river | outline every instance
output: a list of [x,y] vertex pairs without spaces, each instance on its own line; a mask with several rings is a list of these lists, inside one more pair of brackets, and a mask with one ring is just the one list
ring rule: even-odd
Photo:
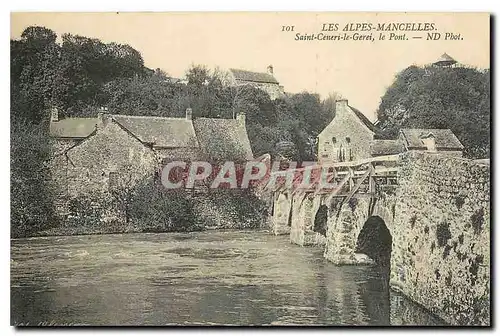
[[206,231],[193,233],[127,234],[28,238],[11,240],[11,324],[18,325],[225,325],[435,325],[444,323],[396,293],[387,291],[375,266],[335,266],[322,257],[323,248],[301,247],[291,244],[288,236],[275,236],[263,231]]

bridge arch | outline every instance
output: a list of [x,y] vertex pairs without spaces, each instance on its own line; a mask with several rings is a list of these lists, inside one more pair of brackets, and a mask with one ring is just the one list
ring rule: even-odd
[[322,201],[322,197],[319,195],[315,196],[311,194],[297,193],[293,194],[292,207],[292,219],[290,235],[290,242],[303,246],[314,245],[324,245],[326,241],[325,233],[326,229],[326,222],[328,214],[325,212],[325,222],[323,225],[324,229],[322,233],[314,230],[314,226],[317,213]]
[[[393,227],[395,206],[395,198],[387,195],[379,195],[378,199],[363,197],[353,197],[349,201],[337,202],[331,205],[328,223],[327,234],[327,240],[325,252],[325,257],[329,260],[336,264],[363,264],[368,260],[360,259],[358,253],[362,253],[370,257],[369,253],[364,253],[358,250],[358,238],[363,230],[365,231],[369,230],[367,225],[372,223],[377,217],[377,222],[381,221],[391,236],[391,241],[385,250],[392,250],[392,239],[395,232]],[[383,261],[390,260],[390,256]]]
[[362,253],[374,260],[377,265],[379,265],[382,272],[388,275],[390,268],[390,261],[392,249],[392,236],[384,220],[379,215],[369,216],[365,222],[357,238],[355,253]]
[[316,212],[314,219],[313,226],[312,230],[324,236],[326,236],[327,225],[328,219],[328,208],[325,204],[321,204]]

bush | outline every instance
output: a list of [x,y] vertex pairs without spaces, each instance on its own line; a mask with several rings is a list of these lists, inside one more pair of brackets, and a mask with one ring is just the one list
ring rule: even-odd
[[194,210],[194,201],[189,191],[183,189],[173,190],[168,190],[151,180],[146,180],[139,184],[133,191],[128,208],[129,214],[129,220],[139,226],[143,232],[158,232],[181,231],[194,231],[202,229],[201,221]]

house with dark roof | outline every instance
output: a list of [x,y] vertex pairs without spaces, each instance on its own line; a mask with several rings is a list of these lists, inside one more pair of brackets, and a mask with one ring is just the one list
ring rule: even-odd
[[457,156],[462,156],[462,154],[464,147],[454,133],[449,129],[401,129],[399,135],[398,140],[403,144],[406,151],[415,151],[438,152],[442,154],[447,154]]
[[449,129],[401,129],[397,139],[391,140],[373,140],[370,145],[370,151],[372,156],[378,156],[396,154],[411,151],[423,151],[431,153],[436,153],[462,157],[464,147],[454,133]]
[[318,161],[322,163],[333,162],[352,161],[370,157],[370,143],[373,139],[376,132],[376,129],[372,122],[359,110],[349,105],[347,99],[341,99],[336,102],[335,116],[333,119],[318,136]]
[[269,94],[269,95],[272,100],[284,97],[284,93],[283,88],[278,81],[274,75],[274,70],[272,65],[268,65],[267,72],[255,72],[246,70],[236,69],[233,68],[229,69],[229,82],[231,86],[235,86],[250,85],[257,88],[261,89]]
[[243,162],[253,158],[245,124],[245,116],[240,114],[234,119],[192,118],[192,109],[187,109],[185,118],[171,118],[147,116],[135,116],[99,113],[97,118],[68,118],[59,120],[57,110],[53,110],[50,123],[50,134],[54,139],[54,152],[50,164],[54,182],[61,198],[66,199],[83,194],[92,194],[98,192],[107,192],[122,184],[128,187],[145,177],[157,174],[161,166],[167,161],[177,160],[194,161],[198,160]]

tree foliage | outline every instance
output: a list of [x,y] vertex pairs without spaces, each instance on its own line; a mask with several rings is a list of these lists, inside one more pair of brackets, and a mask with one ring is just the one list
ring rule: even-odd
[[411,66],[398,74],[394,82],[387,90],[381,101],[377,113],[382,131],[382,137],[395,137],[400,128],[450,128],[465,147],[464,155],[471,158],[480,158],[489,157],[490,139],[490,70],[480,71],[476,69],[463,67],[444,68]]
[[54,193],[47,182],[50,177],[49,169],[46,164],[50,154],[50,143],[45,124],[34,125],[29,121],[17,120],[11,127],[11,152],[10,156],[11,174],[11,236],[16,237],[24,236],[49,227],[55,225],[52,204]]

